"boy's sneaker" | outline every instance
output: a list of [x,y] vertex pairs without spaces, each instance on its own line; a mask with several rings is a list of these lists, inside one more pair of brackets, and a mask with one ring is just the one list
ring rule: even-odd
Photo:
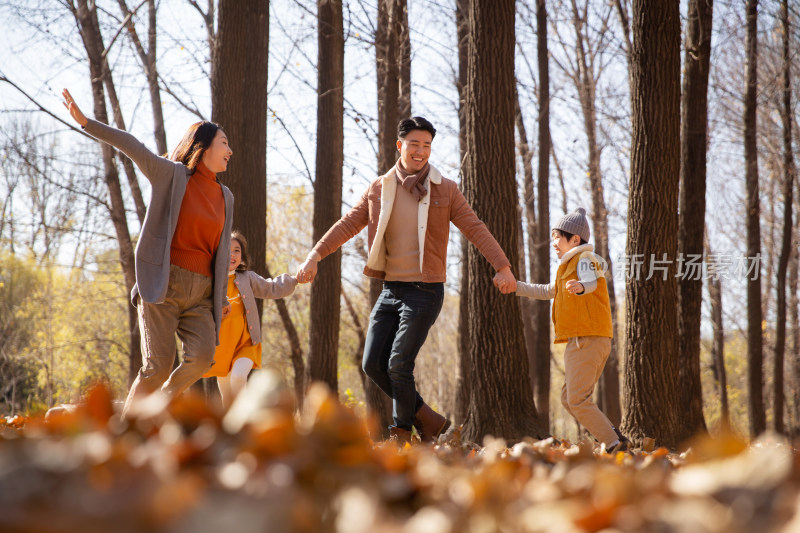
[[607,449],[607,453],[612,455],[618,452],[625,452],[629,451],[630,440],[626,439],[625,440],[621,440],[615,445]]
[[619,440],[617,444],[606,450],[610,454],[612,454],[621,451],[629,451],[632,447],[630,440],[620,432],[617,428],[612,426],[612,428],[616,434]]

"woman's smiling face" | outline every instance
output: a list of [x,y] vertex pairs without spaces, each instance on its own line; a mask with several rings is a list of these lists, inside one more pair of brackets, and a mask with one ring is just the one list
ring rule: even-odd
[[227,135],[219,128],[211,144],[203,154],[202,159],[203,164],[210,170],[215,173],[224,172],[227,168],[228,163],[232,155],[232,151],[229,146]]

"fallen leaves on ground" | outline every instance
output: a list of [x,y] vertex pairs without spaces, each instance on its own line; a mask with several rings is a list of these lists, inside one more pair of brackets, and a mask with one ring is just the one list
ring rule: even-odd
[[117,417],[108,390],[98,386],[89,391],[81,404],[52,412],[48,419],[5,418],[0,424],[0,532],[129,532],[148,531],[177,533],[346,532],[350,533],[631,532],[800,532],[800,455],[786,441],[767,436],[749,446],[732,436],[698,440],[687,453],[674,454],[663,448],[609,455],[587,442],[527,441],[510,446],[500,439],[487,438],[481,447],[462,440],[457,430],[434,446],[417,444],[403,447],[370,441],[366,423],[321,387],[311,388],[305,412],[296,417],[292,396],[275,375],[259,371],[226,415],[189,394],[175,400],[166,410],[144,409],[127,423]]

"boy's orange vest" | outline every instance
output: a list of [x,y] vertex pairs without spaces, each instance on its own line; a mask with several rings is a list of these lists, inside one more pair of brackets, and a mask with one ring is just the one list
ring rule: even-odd
[[[613,338],[613,331],[610,306],[606,280],[603,275],[598,275],[597,282],[597,288],[591,293],[583,295],[570,294],[565,288],[567,281],[573,279],[578,279],[577,268],[578,262],[584,254],[576,254],[573,258],[559,266],[556,276],[555,285],[555,295],[552,310],[552,316],[555,332],[555,338],[554,343],[566,343],[570,337],[587,336],[597,336]],[[598,273],[602,272],[599,263],[592,261]]]

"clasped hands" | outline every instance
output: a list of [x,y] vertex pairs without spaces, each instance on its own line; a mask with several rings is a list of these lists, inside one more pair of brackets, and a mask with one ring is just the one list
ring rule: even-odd
[[318,269],[318,261],[309,258],[299,266],[296,276],[297,282],[301,284],[310,283],[315,279]]
[[517,283],[516,279],[512,273],[510,267],[506,266],[498,271],[493,278],[493,284],[499,289],[502,294],[509,294],[515,292],[517,288]]

